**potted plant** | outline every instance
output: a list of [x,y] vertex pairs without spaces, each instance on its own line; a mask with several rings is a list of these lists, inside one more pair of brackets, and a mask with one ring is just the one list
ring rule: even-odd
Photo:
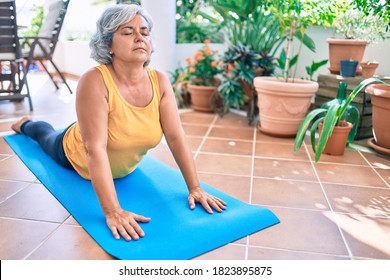
[[369,78],[374,76],[376,70],[379,65],[380,64],[376,61],[363,61],[365,62],[361,62],[360,64],[362,68],[362,76],[364,79]]
[[[352,129],[352,124],[345,122],[343,118],[348,107],[361,89],[373,82],[383,82],[376,78],[370,78],[364,80],[353,90],[344,103],[334,103],[328,108],[318,108],[311,111],[307,115],[303,120],[299,127],[298,132],[295,138],[294,149],[294,154],[298,151],[302,145],[307,132],[310,128],[310,136],[312,148],[315,155],[315,161],[318,162],[323,152],[325,151],[330,154],[335,155],[343,154],[347,141],[350,129]],[[342,142],[340,139],[336,140],[334,139],[339,132],[337,130],[345,130],[345,134]],[[327,147],[328,149],[334,144],[341,144],[341,150],[339,149],[334,152],[330,150],[325,150]],[[316,142],[316,133],[320,126],[322,126],[317,143]],[[336,143],[331,143],[333,139]]]
[[188,70],[186,79],[189,81],[187,87],[189,93],[191,98],[191,107],[195,110],[206,112],[213,112],[213,106],[212,101],[216,93],[220,80],[217,76],[222,70],[219,64],[217,56],[217,51],[212,50],[209,46],[209,40],[205,40],[203,48],[199,49],[194,55],[192,59],[187,57],[186,61],[188,64]]
[[343,35],[343,38],[332,38],[328,39],[329,49],[330,72],[334,74],[340,74],[340,60],[357,60],[359,63],[356,74],[361,74],[361,67],[360,62],[362,61],[365,51],[367,45],[373,43],[390,38],[389,34],[386,30],[387,23],[381,17],[378,13],[374,13],[366,14],[354,8],[349,2],[342,12],[337,15],[332,24],[336,32]]
[[[300,49],[304,45],[315,52],[315,45],[312,39],[305,33],[308,23],[307,18],[303,16],[304,12],[304,8],[300,0],[292,1],[282,0],[284,1],[270,0],[267,1],[270,11],[275,15],[279,22],[281,35],[286,38],[284,49],[282,53],[283,58],[278,60],[283,61],[283,77],[258,77],[254,78],[254,85],[258,94],[258,102],[260,122],[258,127],[260,131],[274,136],[289,137],[295,136],[298,130],[299,125],[306,114],[311,104],[311,100],[318,89],[318,83],[309,80],[295,79],[293,73],[291,76],[292,64],[297,68]],[[299,42],[298,54],[293,55],[293,40],[298,38]]]

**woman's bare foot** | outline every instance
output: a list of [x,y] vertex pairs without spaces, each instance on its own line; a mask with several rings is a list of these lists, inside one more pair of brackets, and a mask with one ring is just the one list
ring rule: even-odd
[[31,116],[28,115],[23,117],[18,121],[16,122],[11,125],[12,130],[13,130],[17,133],[21,133],[21,127],[25,122],[30,120],[32,119]]

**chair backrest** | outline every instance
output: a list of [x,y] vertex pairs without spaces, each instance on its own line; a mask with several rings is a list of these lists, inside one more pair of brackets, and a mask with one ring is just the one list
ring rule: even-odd
[[[51,56],[54,52],[60,33],[67,10],[68,6],[70,0],[57,0],[50,4],[48,11],[43,20],[38,36],[39,37],[52,38],[49,40],[40,40],[41,44]],[[35,57],[44,56],[44,54],[40,48],[36,48],[34,54]]]
[[9,61],[16,60],[21,58],[21,52],[18,35],[17,34],[17,24],[16,15],[15,0],[10,0],[6,1],[4,0],[0,0],[0,61]]

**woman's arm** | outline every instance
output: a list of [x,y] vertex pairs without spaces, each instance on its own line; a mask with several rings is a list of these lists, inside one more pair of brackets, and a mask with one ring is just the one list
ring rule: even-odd
[[103,211],[106,217],[107,224],[116,239],[119,239],[120,235],[127,240],[136,239],[145,235],[137,222],[148,222],[150,219],[123,210],[120,205],[117,197],[110,166],[107,152],[108,116],[108,94],[102,77],[100,73],[97,69],[93,69],[85,74],[80,80],[78,85],[76,99],[76,110],[84,147],[86,154],[88,168],[92,184],[96,193]]
[[199,202],[205,209],[208,213],[212,213],[212,208],[219,212],[224,211],[226,203],[220,199],[210,195],[203,191],[200,186],[192,153],[187,144],[181,122],[176,101],[172,87],[166,75],[158,71],[161,96],[160,109],[160,120],[167,143],[185,179],[189,192],[189,204],[191,209],[194,209],[196,202]]

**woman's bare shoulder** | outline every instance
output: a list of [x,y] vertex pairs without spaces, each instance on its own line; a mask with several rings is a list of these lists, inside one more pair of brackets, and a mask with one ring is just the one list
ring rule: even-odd
[[83,74],[82,75],[80,78],[80,81],[86,80],[97,79],[102,78],[101,72],[95,67],[94,67],[90,69]]
[[103,78],[100,71],[95,67],[90,69],[81,76],[78,85],[78,92],[82,93],[83,92],[89,92],[93,89],[95,91],[101,89],[105,89],[104,82]]

